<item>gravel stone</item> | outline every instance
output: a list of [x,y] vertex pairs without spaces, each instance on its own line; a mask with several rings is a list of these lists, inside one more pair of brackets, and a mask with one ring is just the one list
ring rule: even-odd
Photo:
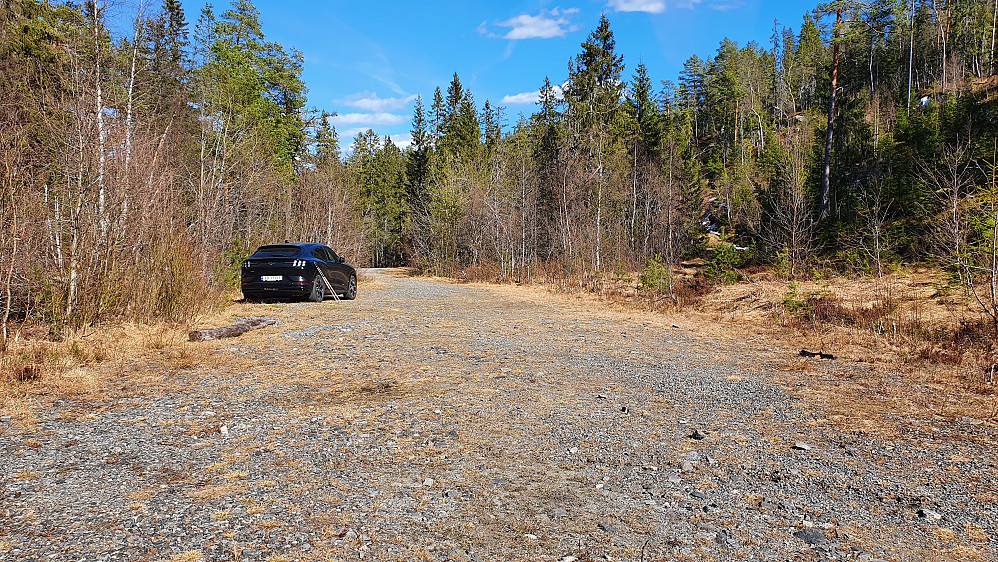
[[929,521],[933,521],[933,522],[941,520],[943,517],[941,514],[935,511],[927,509],[919,509],[917,513],[919,517]]
[[810,528],[812,529],[802,529],[794,533],[794,536],[798,538],[807,544],[812,545],[817,545],[826,541],[826,538],[822,532],[816,529]]
[[598,528],[609,534],[619,534],[620,530],[614,526],[606,523],[601,522],[597,524]]

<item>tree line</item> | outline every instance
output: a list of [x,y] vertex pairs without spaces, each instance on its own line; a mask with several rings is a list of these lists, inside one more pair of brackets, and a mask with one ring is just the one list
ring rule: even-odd
[[692,280],[676,274],[684,261],[703,257],[706,266],[695,284],[736,280],[743,266],[769,266],[790,279],[811,275],[818,268],[881,276],[901,262],[929,261],[948,271],[954,284],[964,284],[998,327],[998,213],[995,42],[998,5],[973,1],[928,2],[884,0],[875,2],[839,1],[819,5],[795,30],[776,21],[768,43],[722,41],[712,59],[688,58],[676,82],[651,83],[647,67],[639,62],[628,75],[605,14],[570,62],[564,81],[544,79],[535,110],[508,124],[503,110],[486,102],[476,121],[474,99],[455,74],[444,95],[438,87],[428,110],[420,99],[412,120],[412,145],[403,152],[369,132],[356,140],[350,163],[367,162],[375,172],[363,179],[366,202],[373,195],[392,203],[364,210],[373,214],[376,265],[410,264],[441,274],[518,281],[539,278],[595,290],[637,271],[643,286],[675,301]]
[[645,287],[675,300],[689,281],[675,274],[684,260],[704,257],[709,281],[736,279],[743,265],[770,265],[791,278],[806,275],[817,265],[879,275],[899,261],[933,260],[975,293],[993,319],[998,298],[995,73],[996,5],[974,0],[837,1],[817,6],[795,30],[776,22],[767,43],[722,41],[712,58],[689,57],[676,81],[653,84],[643,63],[628,72],[605,15],[569,62],[567,76],[542,79],[537,107],[514,120],[487,99],[480,107],[458,76],[414,108],[411,144],[404,149],[371,130],[355,137],[344,158],[327,112],[308,108],[301,53],[265,39],[258,10],[247,0],[235,0],[225,12],[206,7],[191,26],[177,0],[136,16],[130,37],[112,37],[107,28],[107,8],[101,1],[59,5],[33,0],[0,2],[0,218],[3,342],[12,323],[41,318],[54,330],[120,318],[184,320],[217,302],[219,290],[235,288],[239,262],[256,244],[280,238],[325,242],[363,266],[411,265],[438,274],[510,281],[551,280],[597,290],[613,277],[639,271]]

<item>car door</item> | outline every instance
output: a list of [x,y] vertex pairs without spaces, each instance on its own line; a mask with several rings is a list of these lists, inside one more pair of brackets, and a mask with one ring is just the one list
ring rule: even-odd
[[323,248],[328,255],[328,261],[332,277],[330,278],[330,282],[339,290],[345,291],[347,287],[349,276],[349,269],[345,264],[341,263],[340,259],[333,250],[327,247],[323,246]]
[[314,247],[311,254],[315,260],[314,262],[317,268],[334,289],[336,286],[336,281],[331,276],[331,270],[328,258],[330,257],[325,252],[323,247]]

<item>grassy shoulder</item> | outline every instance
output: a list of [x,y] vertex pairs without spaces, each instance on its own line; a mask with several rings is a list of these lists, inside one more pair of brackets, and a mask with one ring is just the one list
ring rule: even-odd
[[[0,417],[10,417],[9,423],[24,428],[34,427],[38,420],[37,413],[59,399],[95,402],[114,396],[161,392],[182,388],[185,383],[184,373],[206,368],[238,368],[238,360],[222,350],[233,340],[188,341],[190,330],[227,326],[250,316],[287,316],[287,303],[255,303],[243,301],[240,293],[230,292],[210,300],[217,305],[206,308],[187,322],[117,323],[60,332],[54,338],[50,326],[41,323],[18,325],[0,357]],[[359,272],[360,293],[380,287],[381,281]],[[307,315],[323,314],[322,310],[306,307]]]
[[238,296],[231,294],[219,299],[221,307],[203,313],[189,322],[117,323],[63,331],[54,338],[48,326],[41,324],[20,325],[0,357],[0,415],[9,417],[12,424],[27,429],[38,422],[37,413],[56,400],[65,399],[93,402],[124,394],[133,395],[167,390],[183,383],[173,374],[205,366],[220,365],[225,357],[217,352],[219,342],[189,342],[187,333],[195,326],[223,326],[246,314],[244,307],[235,307]]
[[[642,284],[638,273],[618,272],[614,277],[590,285],[554,280],[516,287],[514,291],[529,298],[550,298],[552,292],[590,301],[597,295],[601,306],[629,315],[642,314],[679,326],[697,335],[739,347],[770,353],[772,360],[765,370],[767,377],[819,409],[818,423],[830,423],[847,430],[894,434],[913,423],[937,424],[955,420],[992,425],[998,423],[998,383],[991,374],[998,371],[994,329],[967,290],[949,283],[944,272],[928,267],[903,268],[882,277],[817,275],[807,280],[787,280],[768,267],[739,272],[725,283],[704,282],[702,263],[688,263],[676,276],[671,297],[662,285],[652,288]],[[832,355],[834,359],[803,356],[802,351]]]

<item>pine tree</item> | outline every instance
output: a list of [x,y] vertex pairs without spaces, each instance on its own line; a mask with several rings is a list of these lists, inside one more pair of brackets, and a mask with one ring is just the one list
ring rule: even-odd
[[166,34],[166,45],[169,52],[171,62],[176,65],[180,65],[184,59],[184,54],[188,44],[188,30],[184,12],[180,0],[164,0],[163,9],[163,18],[165,22]]
[[557,110],[557,104],[558,102],[555,90],[551,84],[549,77],[545,76],[544,84],[540,90],[538,104],[541,109],[539,118],[545,123],[550,123],[558,119],[560,115]]
[[700,138],[700,117],[705,101],[706,64],[694,54],[684,64],[679,77],[679,83],[678,100],[693,117],[693,134],[695,138]]
[[442,127],[442,135],[438,143],[438,149],[446,162],[464,159],[468,161],[476,154],[481,141],[481,131],[479,127],[477,112],[472,93],[461,86],[459,76],[455,73],[449,86],[443,108]]
[[502,108],[493,109],[490,102],[487,99],[482,109],[481,123],[481,127],[484,137],[483,141],[487,151],[490,155],[497,148],[501,139],[501,126],[500,121],[502,113]]
[[[306,89],[302,79],[303,54],[293,49],[289,55],[282,46],[265,40],[259,19],[259,12],[249,0],[234,0],[231,9],[224,12],[207,35],[211,40],[207,62],[201,69],[217,92],[219,107],[231,107],[241,127],[252,131],[267,142],[267,148],[273,156],[278,170],[288,178],[295,173],[295,160],[304,153],[306,142],[306,127],[302,114],[306,101],[305,95]],[[212,22],[205,17],[205,26]]]
[[639,63],[632,80],[625,105],[625,109],[629,116],[643,151],[648,152],[656,152],[662,139],[661,118],[658,107],[654,101],[650,79],[647,72],[647,68],[643,63]]
[[447,93],[444,120],[445,124],[457,115],[461,103],[466,96],[458,75],[455,71],[451,82],[447,89]]

